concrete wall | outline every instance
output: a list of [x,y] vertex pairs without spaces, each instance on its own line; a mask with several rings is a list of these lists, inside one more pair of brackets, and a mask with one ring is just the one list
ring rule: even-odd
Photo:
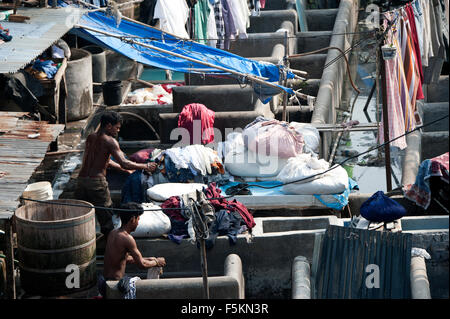
[[[205,294],[203,281],[203,277],[196,277],[194,278],[187,278],[179,279],[175,278],[157,279],[143,279],[136,282],[136,299],[200,299],[205,298]],[[209,297],[212,299],[244,299],[245,295],[245,283],[242,272],[242,263],[239,256],[230,253],[225,260],[224,265],[224,276],[208,277],[208,285]],[[118,281],[107,281],[106,294],[106,299],[122,299],[122,296],[117,287]]]
[[[311,122],[319,124],[328,123],[335,123],[336,119],[336,110],[339,106],[342,93],[344,78],[347,74],[345,60],[341,58],[323,71],[320,87],[315,106]],[[330,46],[338,47],[344,51],[351,46],[354,34],[342,35],[343,33],[354,32],[356,27],[359,4],[359,0],[352,1],[350,0],[342,0],[339,7],[339,11],[337,15],[333,30],[334,34],[331,39]],[[322,142],[322,157],[327,159],[329,155],[329,148],[331,141],[331,134],[322,134],[321,138]],[[337,50],[328,50],[326,64],[338,57],[341,53]]]
[[[256,225],[253,230],[251,237],[246,235],[238,235],[237,245],[230,245],[228,238],[224,236],[218,237],[213,248],[207,251],[208,273],[212,276],[221,276],[223,272],[223,262],[229,254],[237,254],[242,261],[242,267],[245,280],[245,298],[290,298],[291,282],[291,268],[294,258],[300,255],[312,260],[315,234],[324,231],[329,224],[339,224],[339,220],[334,216],[322,216],[320,217],[294,217],[284,218],[280,217],[262,218],[255,218]],[[184,240],[178,245],[170,240],[152,239],[137,239],[137,246],[144,256],[165,256],[167,264],[165,271],[166,276],[170,278],[177,277],[193,277],[192,274],[201,275],[200,261],[200,252],[196,245]],[[129,265],[126,273],[145,275],[138,269]]]

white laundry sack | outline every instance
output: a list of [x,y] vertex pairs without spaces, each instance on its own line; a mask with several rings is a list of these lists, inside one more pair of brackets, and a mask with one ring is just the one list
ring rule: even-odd
[[155,185],[147,190],[147,196],[149,200],[155,200],[153,201],[163,202],[173,196],[181,196],[185,194],[195,194],[196,190],[201,190],[208,187],[207,185],[199,183],[166,183],[160,184]]
[[267,156],[263,154],[259,154],[244,148],[244,150],[237,150],[228,152],[225,157],[224,164],[227,171],[234,176],[247,177],[257,177],[261,178],[277,176],[280,171],[287,163],[288,158],[281,158],[277,156]]
[[342,193],[348,186],[348,176],[347,172],[343,167],[339,166],[325,173],[304,181],[296,182],[295,181],[303,179],[326,171],[329,167],[328,163],[325,160],[314,157],[309,154],[302,154],[294,158],[290,158],[287,164],[280,172],[276,178],[283,183],[292,182],[295,182],[282,186],[282,191],[287,194],[309,195],[318,194],[333,194]]
[[[171,224],[170,219],[162,210],[152,210],[155,209],[161,209],[161,207],[152,203],[141,203],[144,209],[144,213],[140,216],[139,223],[135,231],[131,233],[132,236],[137,238],[150,237],[159,237],[170,232],[171,228]],[[120,228],[121,224],[121,221],[118,215],[113,215],[113,223],[115,229]]]
[[261,121],[246,128],[242,133],[245,145],[248,149],[256,153],[268,156],[274,156],[282,158],[287,158],[294,157],[302,153],[303,153],[304,143],[303,136],[292,127],[285,123],[275,120],[271,120],[269,121]]
[[320,149],[320,134],[317,128],[316,128],[310,124],[306,123],[292,122],[290,124],[296,131],[302,135],[305,143],[304,150],[305,153],[309,153],[307,152],[311,151],[315,153],[318,154]]

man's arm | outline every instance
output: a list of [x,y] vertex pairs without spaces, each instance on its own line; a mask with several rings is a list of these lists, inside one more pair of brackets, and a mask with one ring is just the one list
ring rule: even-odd
[[[154,267],[159,266],[160,266],[157,259],[151,259],[153,260],[145,259],[142,256],[142,255],[138,249],[135,240],[130,235],[128,240],[127,243],[126,247],[135,264],[141,269]],[[128,263],[128,259],[127,257],[127,261]]]
[[108,164],[108,168],[111,169],[115,169],[113,170],[124,172],[130,174],[134,172],[134,170],[128,170],[123,168],[116,162],[111,159],[110,159]]
[[[111,154],[116,160],[118,164],[123,169],[128,170],[132,170],[143,169],[149,172],[153,172],[156,168],[156,164],[154,163],[146,164],[136,163],[125,158],[125,157],[122,151],[121,151],[118,143],[115,139],[111,138],[110,149]],[[111,164],[112,160],[110,160]]]

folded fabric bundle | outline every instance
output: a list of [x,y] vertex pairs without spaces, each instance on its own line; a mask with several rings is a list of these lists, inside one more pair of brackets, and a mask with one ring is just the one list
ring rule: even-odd
[[48,79],[52,79],[56,73],[57,73],[58,69],[57,65],[51,60],[41,60],[37,59],[34,63],[33,65],[33,69],[44,72],[47,76]]

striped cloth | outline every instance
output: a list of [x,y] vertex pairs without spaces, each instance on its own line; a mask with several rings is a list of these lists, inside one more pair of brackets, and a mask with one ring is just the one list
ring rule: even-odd
[[225,29],[223,17],[222,12],[222,6],[221,1],[218,1],[214,3],[214,10],[215,20],[217,32],[217,38],[218,38],[217,42],[216,47],[220,49],[224,49]]
[[410,102],[412,109],[413,110],[407,109],[404,104],[405,126],[405,130],[409,131],[415,128],[415,123],[414,114],[417,96],[420,83],[420,75],[418,69],[412,41],[411,30],[408,18],[404,10],[400,10],[400,29],[401,49],[404,69]]
[[[398,17],[393,13],[386,13],[385,16],[384,27],[386,28],[388,24],[387,22],[396,19],[396,21],[391,29],[387,34],[385,44],[394,46],[397,50],[396,53],[396,57],[390,60],[385,60],[385,71],[386,91],[389,131],[389,139],[391,140],[405,133],[405,112],[409,115],[414,115],[407,111],[411,110],[411,106],[408,92],[408,88],[405,76],[400,48],[397,38],[399,27],[400,25]],[[407,147],[405,135],[404,136],[392,142],[391,145],[403,149]],[[383,121],[381,121],[379,131],[379,137],[380,143],[384,143],[384,128]]]

